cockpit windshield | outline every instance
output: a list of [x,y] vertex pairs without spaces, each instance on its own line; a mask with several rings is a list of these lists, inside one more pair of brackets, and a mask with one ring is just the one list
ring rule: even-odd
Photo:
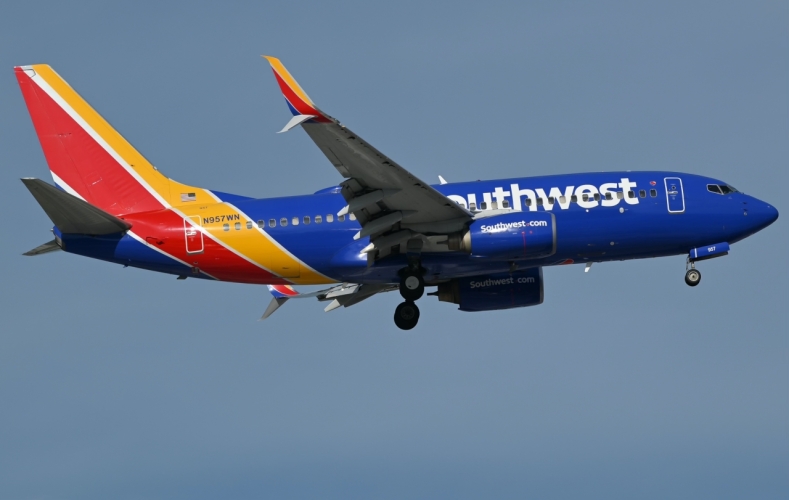
[[730,185],[722,184],[708,184],[707,187],[708,191],[716,194],[723,195],[739,192],[737,189]]

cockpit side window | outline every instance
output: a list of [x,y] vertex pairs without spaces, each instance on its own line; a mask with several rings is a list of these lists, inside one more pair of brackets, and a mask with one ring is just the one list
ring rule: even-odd
[[718,194],[723,194],[721,191],[720,186],[714,184],[710,184],[708,185],[707,186],[707,190],[713,193]]

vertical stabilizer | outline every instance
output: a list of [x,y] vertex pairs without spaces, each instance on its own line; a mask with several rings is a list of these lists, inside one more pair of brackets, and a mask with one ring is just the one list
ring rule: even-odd
[[15,73],[55,183],[66,191],[113,215],[156,210],[189,202],[199,203],[214,202],[217,200],[210,191],[183,185],[166,178],[105,120],[47,64],[15,67]]

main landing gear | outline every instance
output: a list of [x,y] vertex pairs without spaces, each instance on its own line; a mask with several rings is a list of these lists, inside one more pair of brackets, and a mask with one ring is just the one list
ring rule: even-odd
[[409,330],[415,327],[418,322],[420,314],[419,309],[414,302],[406,301],[398,305],[395,311],[394,320],[397,327],[403,330]]
[[420,313],[415,301],[422,297],[424,293],[424,280],[422,276],[422,269],[418,262],[416,262],[401,271],[401,278],[399,288],[400,293],[405,302],[399,304],[395,311],[394,318],[395,323],[401,330],[409,330],[413,328],[417,325]]
[[[686,269],[685,280],[686,284],[692,287],[697,286],[700,282],[701,278],[701,274],[699,270],[695,269],[695,263],[689,259],[686,263]],[[688,265],[691,267],[688,269]]]
[[419,269],[413,270],[409,268],[402,272],[400,284],[399,288],[401,296],[408,301],[415,301],[422,297],[424,293],[424,281]]

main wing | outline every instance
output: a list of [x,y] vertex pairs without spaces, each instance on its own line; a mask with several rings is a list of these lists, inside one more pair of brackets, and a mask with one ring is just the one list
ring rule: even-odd
[[272,296],[272,300],[260,320],[267,318],[286,302],[290,299],[297,298],[315,298],[319,301],[332,301],[323,311],[328,312],[340,307],[350,307],[378,293],[396,290],[399,286],[390,284],[365,284],[343,283],[327,289],[304,294],[297,292],[291,285],[268,285],[268,289]]
[[342,193],[348,204],[338,215],[353,213],[363,227],[355,238],[370,236],[372,242],[366,251],[403,243],[422,234],[445,234],[460,230],[473,218],[473,214],[436,190],[366,142],[338,121],[322,111],[316,106],[277,58],[264,56],[269,61],[279,86],[294,117],[281,132],[301,125],[324,154],[346,180],[341,183]]

